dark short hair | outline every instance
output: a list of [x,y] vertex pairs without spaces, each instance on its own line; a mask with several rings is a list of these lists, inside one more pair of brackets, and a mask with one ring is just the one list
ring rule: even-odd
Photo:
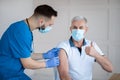
[[57,11],[56,11],[50,6],[45,4],[43,5],[37,6],[35,10],[34,11],[34,15],[37,16],[41,16],[39,15],[44,16],[48,18],[51,18],[53,16],[57,17]]

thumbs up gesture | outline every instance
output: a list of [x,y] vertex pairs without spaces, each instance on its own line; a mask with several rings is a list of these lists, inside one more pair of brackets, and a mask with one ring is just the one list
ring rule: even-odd
[[94,47],[93,44],[93,42],[91,42],[89,47],[88,45],[85,49],[86,54],[90,56],[95,57],[95,56],[97,52]]

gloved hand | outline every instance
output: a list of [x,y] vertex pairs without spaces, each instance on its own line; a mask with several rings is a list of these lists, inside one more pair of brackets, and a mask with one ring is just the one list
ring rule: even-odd
[[43,53],[43,58],[46,59],[50,59],[54,57],[57,57],[59,54],[60,49],[58,48],[54,48],[45,53]]
[[57,57],[55,57],[46,61],[46,68],[48,68],[55,67],[59,65],[59,58]]

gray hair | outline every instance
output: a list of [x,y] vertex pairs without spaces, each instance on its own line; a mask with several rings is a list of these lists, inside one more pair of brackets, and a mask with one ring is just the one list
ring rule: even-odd
[[74,18],[73,16],[72,22],[75,21],[84,20],[87,24],[87,19],[83,16],[75,16]]

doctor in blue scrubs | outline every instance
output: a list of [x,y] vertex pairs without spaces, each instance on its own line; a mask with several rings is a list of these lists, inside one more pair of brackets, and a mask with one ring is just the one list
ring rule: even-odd
[[[57,16],[57,11],[56,11],[51,7],[47,5],[41,5],[37,7],[36,8],[32,16],[24,20],[19,21],[12,24],[9,27],[4,33],[0,40],[0,80],[31,80],[31,78],[27,76],[24,72],[25,67],[26,68],[29,69],[33,69],[48,68],[55,67],[59,65],[59,60],[58,56],[59,50],[58,48],[54,48],[42,54],[34,53],[33,53],[31,49],[33,38],[33,36],[32,31],[37,29],[42,33],[46,33],[48,32],[53,28],[50,26],[54,24],[54,21]],[[45,59],[45,60],[40,62],[35,60],[36,59]],[[34,54],[31,54],[32,53]]]

